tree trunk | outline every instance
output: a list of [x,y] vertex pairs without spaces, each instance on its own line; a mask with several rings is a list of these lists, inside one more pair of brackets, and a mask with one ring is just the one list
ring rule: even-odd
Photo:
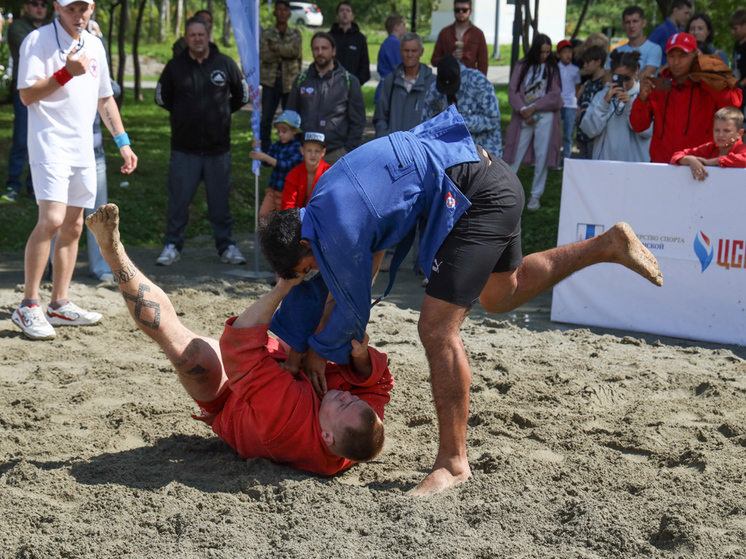
[[166,30],[170,27],[170,4],[169,0],[160,0],[159,7],[159,20],[158,43],[161,43],[165,41]]
[[[534,4],[533,17],[530,2],[532,0],[518,0],[523,2],[525,14],[523,21],[523,37],[524,53],[528,52],[533,38],[538,32],[538,20],[539,0],[534,0]],[[530,38],[529,31],[533,31]]]
[[148,8],[149,22],[148,37],[147,41],[149,45],[152,42],[153,26],[153,0],[148,0]]
[[138,103],[143,101],[141,83],[141,71],[138,50],[139,44],[139,40],[141,33],[144,10],[148,0],[141,0],[140,3],[137,15],[136,25],[132,41],[132,50],[134,69],[134,89],[135,99]]
[[[107,45],[110,51],[112,46],[113,33],[116,23],[116,9],[119,5],[119,1],[112,3],[110,10],[110,23],[108,32],[108,36]],[[114,71],[113,66],[110,62],[109,66],[110,78],[114,79]]]
[[227,5],[224,11],[223,26],[223,35],[222,40],[223,46],[227,48],[231,46],[231,24],[229,15],[229,11]]
[[[125,49],[126,39],[126,33],[128,25],[127,16],[128,11],[127,8],[128,0],[120,0],[120,22],[118,32],[118,58],[119,60],[117,76],[117,82],[124,92],[124,79],[126,60],[126,53]],[[119,99],[120,104],[124,96],[123,94]]]
[[209,40],[214,43],[214,25],[215,21],[214,0],[208,0],[207,5],[207,9],[210,13],[212,15],[213,21],[213,29],[210,30],[210,35]]
[[580,14],[574,30],[571,36],[571,40],[575,40],[580,30],[588,9],[591,0],[585,0],[584,5]]
[[184,0],[177,0],[176,11],[176,18],[174,30],[175,30],[175,36],[179,37],[184,35],[183,25],[184,5]]

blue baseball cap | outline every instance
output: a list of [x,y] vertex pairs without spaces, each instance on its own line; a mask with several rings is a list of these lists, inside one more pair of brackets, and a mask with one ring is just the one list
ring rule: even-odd
[[294,128],[298,132],[302,132],[301,127],[301,119],[300,115],[296,112],[291,110],[284,110],[277,118],[273,124],[284,123]]

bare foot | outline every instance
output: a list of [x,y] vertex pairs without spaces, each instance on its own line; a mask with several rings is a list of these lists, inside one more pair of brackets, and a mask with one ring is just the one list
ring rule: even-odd
[[618,262],[658,286],[663,286],[663,278],[657,261],[653,254],[645,247],[635,234],[630,225],[624,222],[620,222],[613,226],[608,233],[615,233],[619,238],[619,242],[624,243]]
[[469,480],[472,475],[467,462],[466,470],[456,474],[450,471],[445,467],[434,466],[432,470],[419,485],[408,492],[411,496],[426,497],[443,492]]
[[119,210],[116,205],[111,203],[100,207],[93,213],[87,217],[85,221],[87,226],[96,239],[101,251],[102,255],[107,262],[111,266],[112,270],[122,268],[127,259],[125,255],[124,248],[120,241],[120,236],[118,227],[119,223]]

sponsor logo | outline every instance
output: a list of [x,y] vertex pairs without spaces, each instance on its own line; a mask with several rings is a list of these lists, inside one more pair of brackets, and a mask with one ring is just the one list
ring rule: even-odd
[[442,261],[438,262],[437,259],[434,259],[431,270],[436,273],[439,273],[439,269],[442,264],[445,261]]
[[448,192],[445,199],[445,204],[447,208],[451,211],[454,211],[458,203],[453,195],[449,192]]
[[638,238],[647,249],[662,251],[666,249],[666,244],[673,245],[682,244],[686,244],[685,238],[676,236],[648,234],[637,234]]
[[326,120],[320,120],[319,124],[320,126],[325,127],[326,125]]
[[216,86],[224,86],[227,82],[227,78],[225,74],[222,70],[215,70],[211,73],[210,78],[211,82]]
[[693,243],[695,253],[701,263],[702,273],[705,271],[712,261],[714,250],[709,238],[701,231],[696,236]]
[[99,67],[96,59],[90,59],[89,64],[89,70],[91,74],[94,78],[98,77],[98,73]]
[[300,94],[303,96],[309,96],[314,94],[315,88],[313,87],[308,87],[304,86],[300,88]]
[[595,224],[577,223],[577,230],[576,241],[582,241],[591,238],[604,232],[604,225]]
[[[717,265],[727,270],[734,269],[741,269],[746,268],[746,241],[735,239],[717,239]],[[702,272],[706,270],[714,258],[715,252],[715,241],[710,239],[704,232],[700,231],[695,238],[693,244],[694,251],[701,264]]]

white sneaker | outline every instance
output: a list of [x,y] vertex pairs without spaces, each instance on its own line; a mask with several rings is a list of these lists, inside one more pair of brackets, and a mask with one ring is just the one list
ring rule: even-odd
[[51,339],[55,338],[56,334],[54,329],[47,319],[44,313],[39,305],[33,305],[30,307],[18,307],[12,314],[12,320],[23,332],[29,339],[40,340]]
[[156,261],[156,265],[164,266],[168,266],[179,261],[180,259],[180,252],[176,249],[175,244],[167,243],[164,248],[161,254]]
[[80,325],[90,325],[98,323],[102,319],[102,315],[96,312],[84,310],[71,302],[70,302],[55,310],[50,307],[47,308],[47,313],[46,317],[50,324],[58,326],[69,325],[75,326]]
[[228,247],[221,255],[221,262],[230,264],[235,265],[244,265],[248,263],[235,244]]
[[526,207],[527,210],[534,211],[540,209],[540,198],[536,196],[531,196],[531,197]]

